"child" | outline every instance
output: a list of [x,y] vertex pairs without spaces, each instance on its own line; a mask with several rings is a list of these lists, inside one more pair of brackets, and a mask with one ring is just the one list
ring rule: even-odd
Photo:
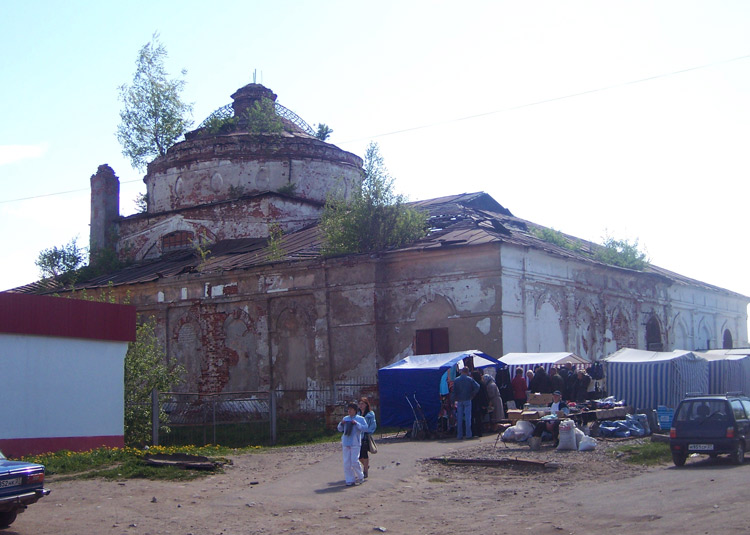
[[352,486],[363,482],[364,478],[363,470],[358,458],[360,453],[362,433],[366,431],[368,427],[366,420],[361,416],[357,414],[358,410],[357,404],[352,402],[347,405],[348,415],[343,418],[336,428],[342,433],[343,464],[346,486]]

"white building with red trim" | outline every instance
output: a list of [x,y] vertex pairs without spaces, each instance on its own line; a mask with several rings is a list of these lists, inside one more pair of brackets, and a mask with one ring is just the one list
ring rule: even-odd
[[82,451],[102,446],[119,447],[124,446],[124,359],[129,342],[135,340],[136,320],[136,307],[62,298],[8,293],[0,293],[0,405],[2,412],[0,423],[0,449],[6,456],[15,457],[64,449]]

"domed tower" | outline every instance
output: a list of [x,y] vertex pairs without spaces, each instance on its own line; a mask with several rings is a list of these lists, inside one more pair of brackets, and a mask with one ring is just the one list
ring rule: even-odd
[[362,178],[362,159],[314,137],[312,129],[291,111],[276,103],[277,95],[263,85],[252,83],[241,88],[232,95],[233,103],[215,112],[197,129],[186,134],[185,141],[176,144],[149,165],[144,181],[147,187],[147,212],[121,220],[119,236],[119,251],[126,251],[135,260],[159,256],[171,249],[188,246],[201,238],[213,242],[225,239],[268,237],[270,224],[278,224],[285,233],[299,229],[318,220],[328,194],[337,190],[347,195]]

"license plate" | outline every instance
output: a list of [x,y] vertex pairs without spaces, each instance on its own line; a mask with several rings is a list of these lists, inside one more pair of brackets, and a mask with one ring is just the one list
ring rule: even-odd
[[23,479],[19,477],[19,478],[8,479],[4,480],[0,480],[0,488],[3,488],[17,486],[21,485],[22,480]]
[[715,448],[713,444],[691,444],[687,447],[689,451],[711,451]]

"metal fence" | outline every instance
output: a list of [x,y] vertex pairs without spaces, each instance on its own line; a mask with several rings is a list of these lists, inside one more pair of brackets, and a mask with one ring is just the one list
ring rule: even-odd
[[210,394],[175,392],[154,392],[152,398],[152,441],[154,445],[217,444],[232,447],[284,443],[319,435],[325,430],[333,430],[346,411],[346,403],[366,396],[370,399],[372,408],[378,413],[377,382],[374,378],[361,377],[328,385],[312,384],[279,388],[273,391],[251,391]]

